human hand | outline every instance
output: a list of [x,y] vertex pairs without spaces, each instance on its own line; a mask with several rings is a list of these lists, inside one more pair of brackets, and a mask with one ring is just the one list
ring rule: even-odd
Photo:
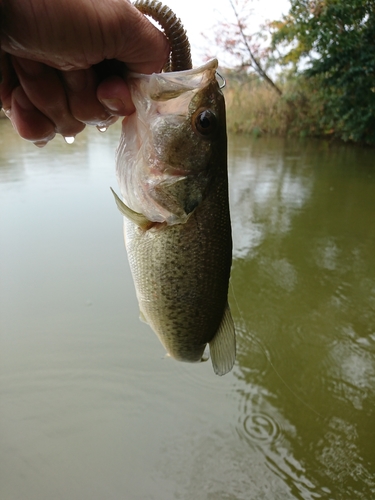
[[0,86],[0,95],[4,109],[20,136],[40,146],[45,145],[58,133],[66,137],[75,136],[88,124],[106,127],[113,123],[118,117],[131,114],[134,108],[126,82],[122,76],[125,70],[124,64],[120,69],[118,62],[125,63],[127,70],[148,73],[160,71],[168,57],[169,49],[167,38],[156,28],[127,0],[47,0],[3,0],[1,13],[3,26],[1,36],[3,81]]

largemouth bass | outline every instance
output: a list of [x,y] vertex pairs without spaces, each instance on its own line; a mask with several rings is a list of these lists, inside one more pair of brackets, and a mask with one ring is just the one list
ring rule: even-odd
[[116,155],[117,175],[123,201],[115,195],[117,204],[124,217],[125,243],[140,309],[141,318],[149,324],[171,356],[180,361],[196,362],[201,360],[208,343],[215,373],[223,375],[232,369],[235,359],[235,331],[227,300],[232,254],[231,228],[228,198],[226,122],[224,98],[216,78],[217,61],[213,60],[199,68],[150,75],[130,74],[127,78],[136,112],[124,119],[120,143]]

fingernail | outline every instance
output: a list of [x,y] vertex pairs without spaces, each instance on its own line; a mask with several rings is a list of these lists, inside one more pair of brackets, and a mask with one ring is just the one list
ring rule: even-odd
[[17,87],[13,92],[13,99],[15,100],[19,107],[25,111],[31,111],[35,110],[35,107],[29,99],[22,88],[21,87]]
[[103,99],[100,101],[106,108],[112,112],[120,113],[124,108],[124,104],[123,103],[120,99],[114,98],[112,99]]
[[37,76],[44,72],[44,65],[41,63],[27,59],[26,59],[18,57],[17,58],[13,58],[13,61],[17,67],[18,64],[22,70],[27,74],[31,76]]
[[7,117],[8,118],[10,119],[11,117],[11,108],[9,107],[7,108],[2,108],[2,109],[4,113]]
[[119,115],[122,116],[129,114],[131,114],[127,108],[121,100],[117,98],[112,98],[114,99],[103,99],[100,101],[103,105],[105,107],[113,114]]

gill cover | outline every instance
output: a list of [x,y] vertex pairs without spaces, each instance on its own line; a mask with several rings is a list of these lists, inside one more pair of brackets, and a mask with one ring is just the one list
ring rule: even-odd
[[221,93],[216,78],[217,60],[214,59],[203,66],[190,70],[148,75],[130,73],[128,80],[132,97],[136,110],[134,114],[124,119],[122,133],[116,155],[117,177],[126,206],[136,213],[141,213],[150,221],[171,224],[184,223],[202,200],[211,175],[208,168],[220,116],[217,101],[212,96]]

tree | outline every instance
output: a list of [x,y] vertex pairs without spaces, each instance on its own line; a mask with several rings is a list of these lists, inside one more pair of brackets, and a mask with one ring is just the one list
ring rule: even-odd
[[[375,0],[291,0],[291,7],[289,13],[283,17],[281,21],[272,23],[274,31],[273,36],[273,45],[284,50],[285,54],[280,58],[280,62],[286,64],[292,63],[295,71],[310,79],[316,78],[322,85],[320,90],[324,103],[324,115],[322,119],[327,127],[331,127],[343,140],[351,140],[375,145]],[[297,64],[303,61],[302,69]]]
[[251,0],[228,0],[232,8],[234,16],[234,20],[221,20],[214,29],[214,38],[215,46],[219,47],[225,52],[229,54],[237,69],[249,73],[254,73],[263,80],[280,95],[282,95],[282,91],[268,73],[268,68],[271,62],[269,48],[265,48],[261,42],[265,34],[253,33],[249,28],[249,20],[251,17]]

